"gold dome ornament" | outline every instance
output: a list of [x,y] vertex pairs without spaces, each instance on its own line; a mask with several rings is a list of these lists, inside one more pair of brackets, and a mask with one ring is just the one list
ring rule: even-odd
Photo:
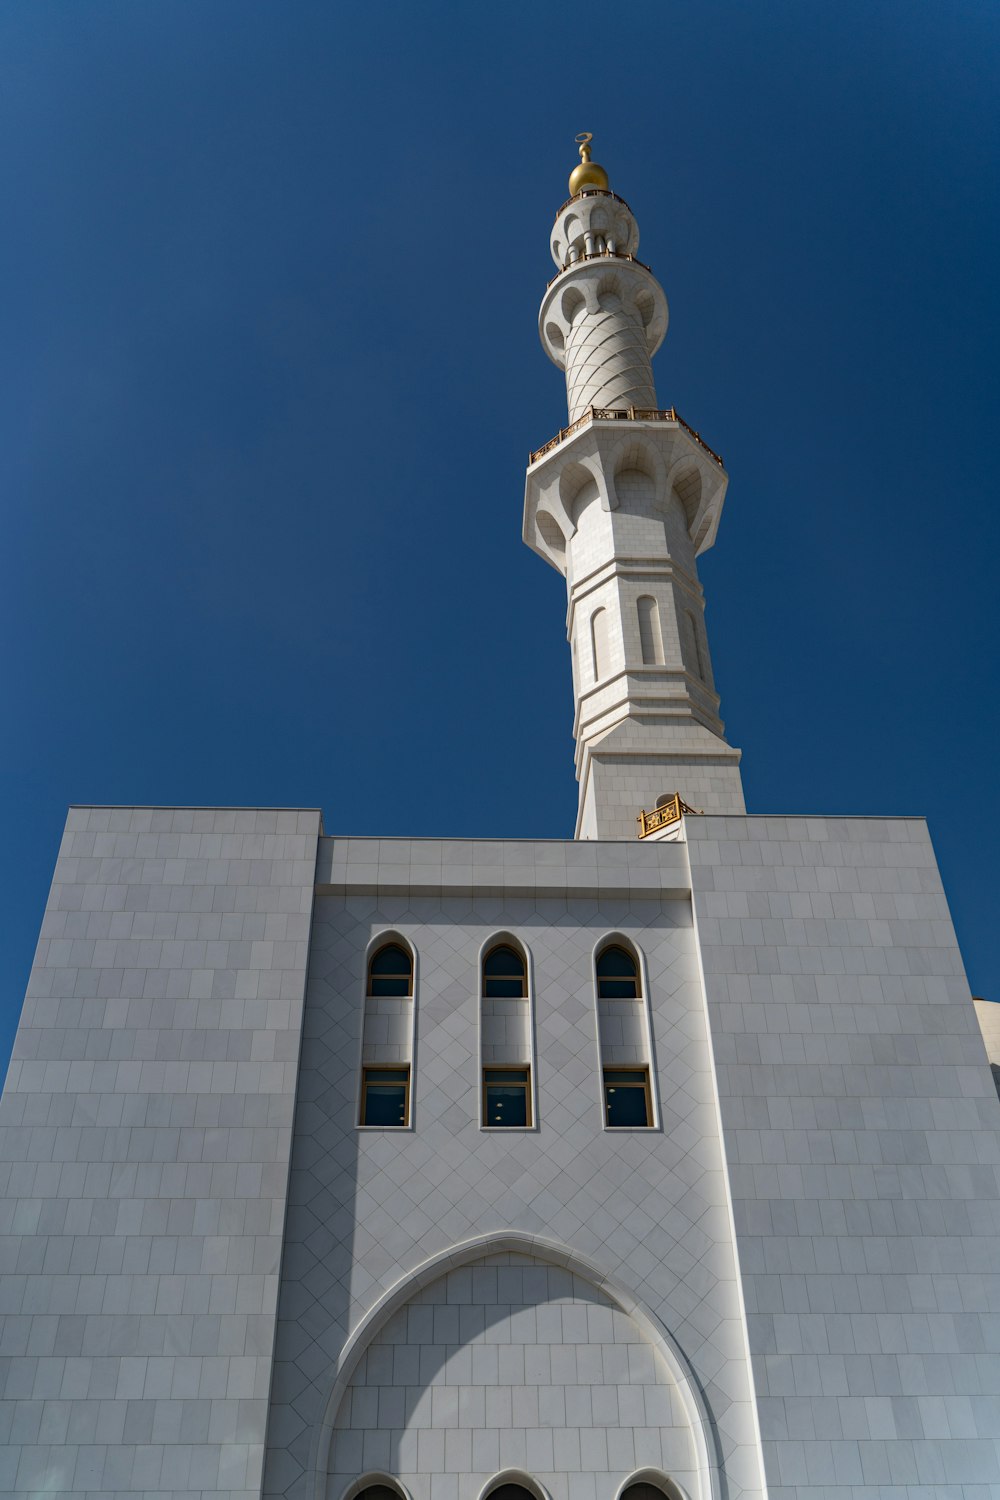
[[569,179],[569,189],[571,196],[575,196],[586,188],[608,190],[609,184],[608,176],[604,168],[591,161],[591,144],[593,137],[591,132],[582,132],[575,137],[576,141],[579,145],[580,163],[571,173]]

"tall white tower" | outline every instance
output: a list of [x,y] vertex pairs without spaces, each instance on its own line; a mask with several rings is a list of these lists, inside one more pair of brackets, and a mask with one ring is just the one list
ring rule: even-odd
[[714,542],[728,480],[722,461],[675,412],[658,406],[650,360],[667,332],[667,297],[648,267],[636,259],[639,230],[629,206],[609,188],[606,171],[590,159],[590,134],[579,136],[581,161],[569,178],[570,198],[556,214],[550,248],[557,267],[541,305],[539,325],[543,348],[566,375],[570,424],[530,457],[526,480],[524,540],[568,580],[568,634],[572,652],[579,807],[575,837],[582,839],[632,839],[637,833],[637,816],[674,793],[700,812],[744,812],[738,750],[726,743],[712,672],[696,558]]

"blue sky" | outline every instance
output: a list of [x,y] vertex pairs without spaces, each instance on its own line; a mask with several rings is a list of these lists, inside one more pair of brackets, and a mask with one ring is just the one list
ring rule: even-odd
[[321,805],[329,832],[571,837],[575,808],[564,584],[519,541],[525,456],[565,422],[565,386],[539,346],[534,320],[551,267],[547,238],[582,129],[641,223],[642,249],[671,300],[671,327],[655,365],[658,390],[724,457],[732,480],[718,543],[702,567],[716,677],[752,811],[928,815],[974,991],[998,998],[996,703],[998,615],[996,491],[999,11],[994,4],[903,0],[667,3],[625,11],[594,3],[482,6],[183,0],[9,0],[0,13],[0,184],[8,214],[0,246],[0,481],[4,537],[0,607],[4,836],[0,858],[0,1056],[9,1049],[68,803]]

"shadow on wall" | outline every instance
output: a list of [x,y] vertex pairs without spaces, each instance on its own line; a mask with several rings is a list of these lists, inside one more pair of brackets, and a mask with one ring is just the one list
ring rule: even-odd
[[611,1498],[636,1470],[674,1478],[692,1498],[705,1495],[686,1391],[682,1393],[664,1358],[631,1315],[585,1277],[529,1255],[503,1251],[449,1272],[414,1292],[375,1335],[357,1362],[340,1402],[332,1431],[326,1495],[331,1500],[350,1494],[359,1473],[394,1476],[416,1500],[434,1500],[438,1480],[441,1492],[480,1495],[495,1476],[514,1471],[531,1475],[554,1500],[575,1500],[585,1479]]

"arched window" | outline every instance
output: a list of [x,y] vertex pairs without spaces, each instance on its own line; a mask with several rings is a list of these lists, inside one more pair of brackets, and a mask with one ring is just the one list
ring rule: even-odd
[[401,1492],[395,1488],[381,1483],[377,1483],[366,1487],[358,1493],[355,1500],[401,1500]]
[[598,1032],[602,1067],[602,1091],[605,1129],[651,1128],[656,1124],[651,1086],[651,1036],[648,1010],[643,998],[637,957],[621,943],[609,942],[598,954],[596,960]]
[[498,944],[487,953],[483,961],[482,984],[483,997],[496,998],[521,998],[527,996],[526,966],[523,956],[508,944]]
[[411,954],[399,944],[390,942],[384,945],[373,954],[369,962],[367,995],[374,997],[410,997],[413,992],[413,964]]
[[648,1480],[641,1480],[626,1486],[621,1495],[620,1500],[678,1500],[679,1492],[675,1486],[669,1481],[659,1482],[652,1482]]
[[541,1493],[529,1476],[521,1471],[514,1471],[506,1477],[502,1475],[498,1476],[492,1488],[487,1488],[483,1496],[483,1500],[540,1500]]
[[[411,1123],[411,1094],[416,1000],[415,989],[415,953],[399,935],[385,934],[375,945],[367,965],[364,1007],[358,1125],[367,1128],[390,1129],[409,1128]],[[384,1486],[385,1479],[380,1476],[377,1483]]]
[[515,940],[500,935],[491,945],[486,945],[481,964],[480,1041],[482,1080],[481,1105],[481,1126],[487,1128],[532,1128],[534,1093],[532,1080],[533,1034],[527,955]]
[[599,999],[637,999],[641,994],[637,964],[632,956],[620,945],[609,945],[599,955],[596,966]]
[[691,611],[685,611],[694,654],[694,661],[699,679],[704,683],[706,680],[699,628],[694,615]]

